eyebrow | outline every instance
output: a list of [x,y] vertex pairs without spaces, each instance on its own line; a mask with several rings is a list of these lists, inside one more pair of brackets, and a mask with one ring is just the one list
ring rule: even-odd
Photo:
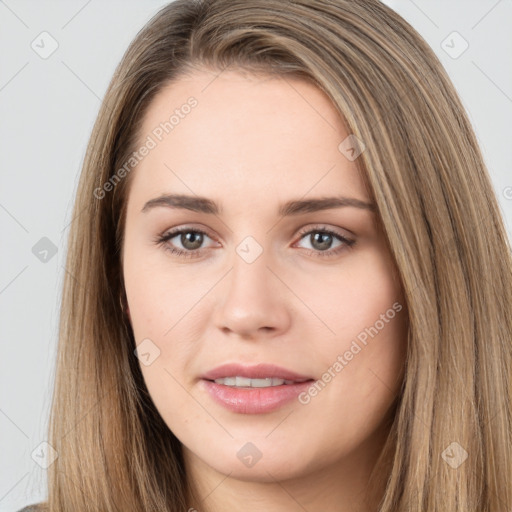
[[[352,207],[375,212],[375,205],[358,199],[341,196],[332,197],[316,198],[304,200],[291,200],[281,205],[278,211],[279,216],[291,216],[331,209],[345,207]],[[165,194],[146,202],[141,211],[142,212],[147,212],[157,207],[165,207],[175,209],[184,209],[196,212],[215,215],[220,215],[222,211],[221,207],[216,203],[208,198],[197,196],[191,196],[176,194]]]

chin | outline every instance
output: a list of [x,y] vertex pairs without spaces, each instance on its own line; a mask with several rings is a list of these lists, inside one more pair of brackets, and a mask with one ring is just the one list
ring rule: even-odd
[[314,457],[315,450],[306,452],[302,442],[296,442],[288,437],[288,444],[281,441],[277,442],[266,433],[258,436],[239,437],[221,442],[207,441],[191,450],[189,444],[186,451],[193,453],[192,457],[196,463],[205,464],[220,473],[242,481],[271,482],[293,479],[315,470]]
[[230,457],[226,457],[225,461],[214,460],[206,462],[211,462],[211,467],[220,473],[227,475],[231,478],[243,481],[259,482],[264,483],[275,483],[275,481],[283,481],[302,476],[307,472],[307,467],[303,461],[297,462],[297,465],[283,454],[283,457],[276,457],[265,460],[261,459],[252,467],[246,467],[237,460],[235,461]]

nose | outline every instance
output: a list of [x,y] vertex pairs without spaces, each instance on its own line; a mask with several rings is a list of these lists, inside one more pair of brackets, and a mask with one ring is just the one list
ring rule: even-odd
[[288,302],[292,295],[283,283],[286,279],[277,277],[279,271],[270,267],[265,251],[254,261],[250,264],[237,255],[234,259],[232,268],[225,278],[224,287],[220,293],[224,294],[215,309],[214,318],[215,325],[225,334],[232,333],[244,338],[260,339],[264,337],[274,337],[284,332],[289,328],[291,320],[291,312]]

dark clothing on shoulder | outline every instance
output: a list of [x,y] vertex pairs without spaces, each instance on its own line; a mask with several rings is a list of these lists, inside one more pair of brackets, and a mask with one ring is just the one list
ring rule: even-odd
[[43,504],[32,504],[18,511],[19,512],[39,512],[42,510],[41,505]]

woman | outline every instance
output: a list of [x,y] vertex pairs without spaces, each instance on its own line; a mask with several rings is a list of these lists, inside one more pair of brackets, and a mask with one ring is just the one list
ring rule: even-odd
[[58,365],[49,441],[59,455],[49,469],[49,499],[40,510],[161,510],[176,511],[273,510],[498,512],[512,508],[512,437],[510,388],[512,313],[512,271],[510,248],[490,180],[468,119],[451,83],[435,55],[418,34],[392,10],[376,1],[322,0],[293,1],[178,0],[162,9],[134,39],[112,79],[89,143],[75,203],[63,296]]

